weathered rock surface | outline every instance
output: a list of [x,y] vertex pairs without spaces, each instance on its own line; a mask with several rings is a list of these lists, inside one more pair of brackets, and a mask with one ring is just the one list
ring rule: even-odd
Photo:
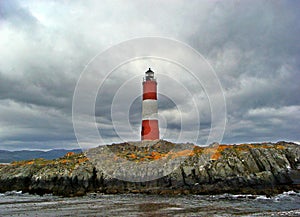
[[[205,194],[230,193],[275,194],[283,191],[300,189],[300,145],[284,142],[256,144],[230,145],[221,145],[215,144],[209,147],[200,147],[189,144],[175,144],[160,140],[148,145],[141,145],[134,143],[113,144],[109,146],[92,149],[87,152],[89,159],[83,154],[70,154],[56,160],[37,159],[30,161],[15,162],[8,165],[0,165],[0,192],[15,190],[39,194],[52,193],[56,195],[71,196],[83,195],[89,192],[114,193],[143,193],[166,194]],[[125,177],[124,181],[115,178],[117,177]],[[151,168],[146,166],[152,164]]]

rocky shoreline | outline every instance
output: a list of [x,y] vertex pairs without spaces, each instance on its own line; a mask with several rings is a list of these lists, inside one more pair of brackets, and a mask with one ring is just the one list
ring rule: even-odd
[[[300,190],[300,146],[296,144],[287,142],[251,144],[233,145],[224,145],[214,144],[208,147],[199,147],[192,144],[176,144],[160,140],[147,145],[143,145],[136,143],[130,143],[114,144],[89,150],[84,154],[69,153],[63,157],[55,160],[36,159],[28,161],[14,162],[8,165],[0,165],[0,193],[15,190],[41,195],[48,193],[65,196],[80,196],[90,192],[111,194],[115,193],[176,194],[219,194],[223,193],[254,194],[262,194],[271,195],[290,190]],[[147,174],[139,179],[134,179],[136,174]],[[145,165],[155,165],[156,169]],[[162,174],[169,169],[171,173]],[[123,180],[115,178],[124,176]],[[132,177],[132,181],[127,177]]]

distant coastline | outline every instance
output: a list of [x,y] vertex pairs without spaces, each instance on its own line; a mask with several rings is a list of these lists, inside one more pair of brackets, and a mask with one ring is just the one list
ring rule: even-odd
[[0,150],[0,164],[6,163],[10,163],[14,161],[31,160],[29,159],[40,158],[47,159],[49,160],[57,158],[64,156],[64,155],[69,152],[80,153],[83,151],[80,149],[73,149],[69,150],[63,149],[52,149],[54,150],[45,151],[31,150],[20,150],[16,151]]

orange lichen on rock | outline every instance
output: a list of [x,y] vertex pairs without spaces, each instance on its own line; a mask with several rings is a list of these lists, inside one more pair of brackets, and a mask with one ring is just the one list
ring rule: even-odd
[[71,161],[66,159],[62,159],[58,162],[64,164],[65,164],[70,162]]
[[285,149],[286,147],[282,145],[276,145],[275,148],[281,150]]
[[30,165],[34,163],[33,159],[32,161],[29,161],[25,164]]
[[218,160],[222,155],[222,151],[223,151],[228,148],[232,148],[232,146],[228,145],[220,145],[214,148],[211,148],[214,150],[210,150],[210,154],[212,154],[210,158],[212,160]]
[[222,151],[228,148],[229,148],[233,147],[229,145],[219,145],[217,149],[217,150],[221,152]]
[[152,152],[151,153],[151,158],[155,160],[159,159],[163,157],[163,154],[162,154],[158,152],[154,151]]
[[152,152],[151,155],[154,160],[157,160],[162,158],[162,154],[158,152]]
[[204,148],[203,147],[195,146],[194,147],[193,151],[195,155],[196,154],[201,154],[202,153]]
[[15,165],[19,165],[17,166],[21,165],[19,166],[26,165],[30,165],[34,164],[34,160],[30,160],[28,161],[29,160],[25,161],[13,162],[10,164]]
[[69,152],[65,154],[65,157],[69,157],[75,155],[75,153],[73,152]]
[[219,152],[216,152],[209,158],[212,160],[217,160],[223,155]]
[[85,156],[84,158],[81,158],[76,161],[80,164],[87,161],[88,160]]
[[192,150],[190,150],[186,149],[186,150],[179,151],[177,152],[173,152],[169,154],[172,158],[173,159],[177,157],[185,157],[192,156],[196,153]]
[[135,159],[138,157],[133,153],[129,155],[130,158]]
[[152,158],[153,157],[160,154],[159,152],[153,151],[151,153]]
[[254,148],[254,146],[250,144],[241,144],[243,145],[238,145],[232,146],[238,151],[247,151],[252,148]]
[[217,149],[217,147],[208,147],[203,149],[203,154],[213,154]]

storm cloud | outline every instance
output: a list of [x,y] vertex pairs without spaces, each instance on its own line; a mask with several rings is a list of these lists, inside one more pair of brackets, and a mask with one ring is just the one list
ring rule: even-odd
[[[1,0],[0,5],[0,149],[33,149],[78,148],[72,122],[72,100],[75,87],[80,75],[88,66],[92,58],[114,45],[133,38],[152,36],[168,38],[180,41],[190,46],[204,56],[214,69],[223,89],[226,102],[226,128],[222,143],[237,143],[259,141],[272,141],[285,140],[299,142],[300,116],[300,37],[300,3],[296,1],[185,1],[181,0],[151,1],[107,1],[77,0],[73,1]],[[158,78],[158,87],[172,95],[159,95],[159,111],[166,121],[161,124],[165,139],[176,140],[178,133],[182,131],[181,120],[191,124],[185,127],[183,133],[188,142],[189,135],[200,132],[199,145],[205,143],[211,124],[211,109],[204,89],[185,74],[175,76],[197,99],[196,103],[199,108],[199,126],[195,126],[194,121],[196,117],[190,109],[195,106],[191,96],[178,93],[171,94],[173,86],[165,86],[167,78],[160,75],[160,71],[164,70],[176,73],[183,69],[170,63],[155,61],[135,61],[118,68],[106,81],[104,90],[97,96],[95,118],[101,134],[107,143],[121,141],[113,124],[117,124],[127,138],[134,140],[139,139],[141,114],[140,94],[142,77],[147,68],[152,66]],[[127,91],[137,91],[137,97],[132,101],[127,115],[130,119],[130,131],[121,120],[117,123],[113,123],[111,107],[118,88],[136,75]],[[114,115],[121,113],[127,102],[119,100]],[[99,69],[99,79],[108,73]],[[179,111],[180,105],[183,110]]]

